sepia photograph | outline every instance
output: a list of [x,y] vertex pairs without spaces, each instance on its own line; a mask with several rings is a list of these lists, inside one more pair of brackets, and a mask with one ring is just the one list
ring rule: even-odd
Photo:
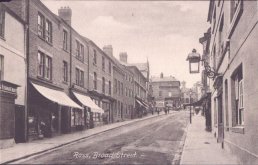
[[258,165],[258,59],[258,0],[0,0],[0,164],[54,164],[139,165]]

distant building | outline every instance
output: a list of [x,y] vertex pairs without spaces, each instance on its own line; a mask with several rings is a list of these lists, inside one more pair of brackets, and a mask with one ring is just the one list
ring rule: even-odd
[[181,98],[180,85],[180,81],[179,81],[172,76],[164,77],[163,72],[162,74],[161,72],[160,77],[151,77],[151,84],[153,92],[153,96],[155,101],[164,101],[169,105],[172,107],[179,107],[181,103],[180,102]]

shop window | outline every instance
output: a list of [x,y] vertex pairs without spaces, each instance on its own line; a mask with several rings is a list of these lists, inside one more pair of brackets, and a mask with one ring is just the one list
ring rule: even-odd
[[0,37],[3,37],[4,39],[5,25],[5,11],[0,3]]
[[46,79],[51,80],[52,78],[52,58],[39,51],[38,54],[38,76]]
[[232,114],[233,112],[232,116],[234,116],[233,122],[233,126],[242,125],[244,125],[244,100],[243,91],[244,93],[243,84],[243,79],[242,64],[241,66],[237,68],[232,76],[233,89],[232,90],[233,99]]

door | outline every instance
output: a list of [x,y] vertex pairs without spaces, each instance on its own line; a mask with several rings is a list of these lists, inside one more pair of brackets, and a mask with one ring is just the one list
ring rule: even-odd
[[25,136],[26,138],[25,124],[26,120],[25,119],[25,107],[20,105],[15,105],[15,142],[17,143],[21,142],[25,142],[26,141]]
[[224,138],[224,130],[223,115],[223,104],[222,99],[222,95],[221,93],[218,97],[218,137],[217,141],[220,143],[222,143]]

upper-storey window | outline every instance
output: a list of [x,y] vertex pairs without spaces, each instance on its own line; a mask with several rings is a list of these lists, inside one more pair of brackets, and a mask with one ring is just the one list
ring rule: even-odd
[[83,61],[84,53],[84,47],[80,42],[76,40],[76,56],[78,59]]
[[1,5],[0,6],[0,36],[3,37],[4,37],[5,23],[5,11]]
[[38,13],[38,36],[40,37],[49,43],[52,43],[52,35],[53,31],[52,24],[50,21],[51,20],[45,19],[45,17],[40,13]]
[[76,68],[76,85],[83,87],[84,87],[84,71],[80,70],[81,69]]
[[95,49],[93,52],[94,53],[93,56],[93,64],[97,64],[97,54]]
[[38,13],[38,35],[43,38],[44,38],[44,16],[40,13]]
[[3,80],[4,72],[4,56],[0,55],[0,80]]
[[105,79],[106,78],[102,77],[102,93],[106,94],[105,93]]
[[94,74],[93,83],[94,85],[94,89],[97,90],[97,75],[95,71]]
[[68,63],[65,61],[63,61],[63,80],[64,82],[68,82]]
[[41,52],[38,52],[38,76],[39,76],[46,79],[51,80],[52,78],[52,58],[48,56]]
[[45,34],[46,34],[45,38],[47,42],[52,43],[52,23],[48,20],[46,20],[45,30]]
[[68,34],[66,30],[63,30],[63,49],[66,50],[68,49]]
[[110,75],[112,71],[112,66],[110,60],[109,62],[109,71]]
[[106,57],[102,56],[102,70],[105,71],[105,58]]

